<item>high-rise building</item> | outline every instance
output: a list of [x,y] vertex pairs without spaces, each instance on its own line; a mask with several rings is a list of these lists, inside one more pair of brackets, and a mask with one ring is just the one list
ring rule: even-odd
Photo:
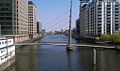
[[120,10],[119,7],[119,1],[117,0],[93,0],[92,2],[88,2],[80,5],[80,35],[83,36],[87,35],[88,37],[88,35],[93,36],[98,36],[102,34],[115,34],[116,31],[119,31],[119,18],[120,20],[119,15],[120,17],[119,10]]
[[37,22],[36,11],[36,7],[32,1],[29,1],[28,4],[28,23],[29,29],[28,27],[29,31],[29,36],[30,38],[34,38],[37,37]]
[[40,34],[41,33],[42,25],[40,22],[37,22],[37,33]]
[[76,22],[76,27],[77,33],[79,36],[80,32],[80,19],[77,19]]
[[1,31],[1,35],[8,37],[13,37],[15,38],[15,42],[21,42],[29,39],[28,34],[28,26],[27,28],[28,24],[28,0],[0,0],[0,19]]
[[82,3],[81,1],[80,12],[80,36],[81,36],[87,35],[87,23],[86,22],[88,21],[85,21],[89,19],[86,19],[87,11],[86,12],[88,2],[87,2],[83,4]]

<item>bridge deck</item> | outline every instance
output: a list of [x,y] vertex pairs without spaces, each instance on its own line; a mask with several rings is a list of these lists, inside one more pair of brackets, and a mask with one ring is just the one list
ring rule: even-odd
[[[50,45],[63,46],[67,46],[69,44],[65,43],[61,42],[62,43],[56,42],[52,43],[54,42],[41,42],[39,43],[19,43],[15,44],[16,46],[21,45]],[[81,44],[71,43],[72,46],[75,47],[73,46],[81,47],[85,47],[98,48],[107,48],[112,49],[116,47],[112,46],[108,46],[98,45],[84,44]]]

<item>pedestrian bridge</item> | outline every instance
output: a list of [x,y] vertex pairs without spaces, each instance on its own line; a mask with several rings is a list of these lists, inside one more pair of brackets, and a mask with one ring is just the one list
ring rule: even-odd
[[[49,45],[62,46],[68,46],[68,43],[64,42],[38,42],[40,43],[37,42],[35,43],[18,43],[14,44],[17,46],[26,45]],[[71,46],[74,47],[75,46],[80,47],[84,47],[97,48],[107,48],[112,49],[116,47],[113,46],[105,46],[101,45],[89,44],[84,44],[80,43],[80,44],[75,43],[71,43]]]

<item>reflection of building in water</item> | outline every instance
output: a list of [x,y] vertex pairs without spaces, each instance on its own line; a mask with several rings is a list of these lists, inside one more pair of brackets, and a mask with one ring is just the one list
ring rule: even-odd
[[14,61],[15,52],[15,48],[13,38],[0,38],[0,71],[4,70],[6,68],[11,65]]
[[22,49],[21,48],[17,50],[20,50],[16,52],[17,56],[16,57],[16,62],[17,60],[16,65],[16,71],[38,71],[36,70],[37,68],[37,47],[35,46],[28,46]]
[[97,50],[97,69],[95,70],[100,71],[119,71],[120,69],[120,60],[119,62],[120,59],[120,55],[118,51],[114,50],[109,50],[111,49],[107,50],[109,49],[104,50],[100,49],[102,50]]

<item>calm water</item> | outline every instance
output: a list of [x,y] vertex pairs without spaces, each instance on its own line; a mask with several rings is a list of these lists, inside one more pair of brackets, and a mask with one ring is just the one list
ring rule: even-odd
[[[93,49],[91,48],[87,48],[81,47],[83,48],[77,47],[73,47],[74,52],[66,52],[66,48],[65,46],[61,46],[43,45],[36,45],[32,46],[24,46],[20,48],[16,49],[16,62],[10,67],[5,71],[94,71],[93,68],[94,68],[93,63]],[[120,51],[113,50],[109,49],[96,49],[97,51],[97,60],[96,71],[120,71]],[[47,35],[39,41],[37,42],[67,42],[68,38],[66,36],[62,35]],[[76,42],[73,38],[72,41],[72,42]]]

